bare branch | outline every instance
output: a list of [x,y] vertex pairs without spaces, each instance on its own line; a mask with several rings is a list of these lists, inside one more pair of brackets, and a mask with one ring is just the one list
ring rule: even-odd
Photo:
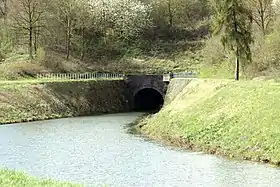
[[263,33],[265,35],[271,23],[274,18],[275,14],[272,7],[273,0],[249,0],[249,6],[251,7],[253,14],[253,20],[257,25]]

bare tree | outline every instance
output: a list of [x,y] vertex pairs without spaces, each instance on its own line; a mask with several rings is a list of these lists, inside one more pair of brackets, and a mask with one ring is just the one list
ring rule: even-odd
[[38,38],[38,32],[37,32],[39,27],[43,27],[39,24],[40,19],[41,19],[44,12],[44,10],[42,7],[43,1],[39,0],[19,0],[19,11],[14,15],[13,16],[15,22],[14,27],[17,29],[27,31],[28,37],[29,55],[30,59],[33,59],[33,45],[36,53],[37,47],[37,41],[36,39],[34,43],[34,38]]
[[53,0],[53,6],[56,6],[51,9],[53,10],[56,17],[57,21],[63,26],[65,34],[65,44],[66,58],[69,59],[70,57],[71,47],[73,34],[73,30],[76,23],[77,15],[78,13],[82,11],[79,8],[79,6],[81,2],[81,0]]
[[[76,30],[78,30],[78,34],[80,35],[80,58],[82,61],[85,55],[86,42],[85,35],[86,37],[86,32],[92,27],[91,16],[91,15],[89,12],[89,8],[88,4],[84,3],[84,1],[79,5],[81,6],[80,10],[81,10],[79,14],[77,15],[77,19]],[[102,12],[102,17],[105,21],[106,18],[104,17],[106,16],[104,12]]]
[[264,35],[266,35],[268,31],[270,24],[272,24],[273,20],[274,20],[275,14],[273,6],[273,0],[249,0],[250,6],[252,10],[253,16],[253,20],[257,25],[263,34]]

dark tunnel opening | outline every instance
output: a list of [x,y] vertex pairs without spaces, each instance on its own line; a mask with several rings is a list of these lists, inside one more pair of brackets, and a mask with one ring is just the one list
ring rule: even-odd
[[138,112],[158,112],[161,108],[164,102],[164,100],[163,96],[159,92],[155,90],[150,88],[146,88],[146,89],[141,90],[135,95],[134,100],[134,110]]

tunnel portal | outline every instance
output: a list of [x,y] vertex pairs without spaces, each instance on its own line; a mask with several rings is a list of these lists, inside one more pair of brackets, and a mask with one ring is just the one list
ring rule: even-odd
[[134,110],[140,112],[156,112],[160,110],[164,102],[164,99],[160,92],[157,91],[157,90],[150,88],[146,88],[141,90],[134,96]]

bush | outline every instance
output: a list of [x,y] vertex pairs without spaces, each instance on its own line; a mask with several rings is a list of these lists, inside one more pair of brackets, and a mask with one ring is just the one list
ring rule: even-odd
[[200,77],[203,78],[232,78],[234,77],[234,73],[235,57],[232,53],[226,50],[222,45],[220,36],[214,36],[206,41],[206,43],[205,47],[202,51],[203,59],[203,64],[201,68],[200,69]]
[[26,62],[21,62],[5,63],[0,65],[0,79],[14,80],[17,79],[24,77],[28,78],[29,77],[33,77],[38,73],[45,69],[44,68],[38,64],[25,61]]
[[219,63],[221,64],[204,64],[200,69],[199,79],[200,78],[213,78],[226,79],[230,79],[234,78],[234,63],[224,62]]
[[44,62],[46,54],[44,48],[40,47],[37,51],[37,55],[36,58],[39,63],[40,63]]
[[53,72],[61,73],[76,72],[81,72],[85,71],[86,67],[84,63],[81,61],[72,57],[71,56],[69,60],[67,60],[63,54],[49,51],[44,55],[46,56],[44,60],[41,62],[40,62],[44,68]]
[[220,36],[214,36],[206,41],[206,43],[205,47],[202,52],[203,56],[204,56],[204,60],[206,64],[219,64],[223,62],[224,61],[228,61],[228,59],[230,55],[230,53],[228,53],[222,45]]
[[255,41],[255,45],[253,49],[253,63],[251,67],[250,67],[256,76],[256,74],[258,74],[266,72],[278,70],[280,66],[280,17],[275,23],[274,31],[270,34],[268,35],[264,38],[259,38]]
[[0,62],[4,60],[1,60],[6,58],[8,53],[12,52],[13,48],[13,45],[12,40],[9,35],[7,30],[4,25],[4,27],[2,27],[1,21],[0,23],[1,24],[0,31]]

